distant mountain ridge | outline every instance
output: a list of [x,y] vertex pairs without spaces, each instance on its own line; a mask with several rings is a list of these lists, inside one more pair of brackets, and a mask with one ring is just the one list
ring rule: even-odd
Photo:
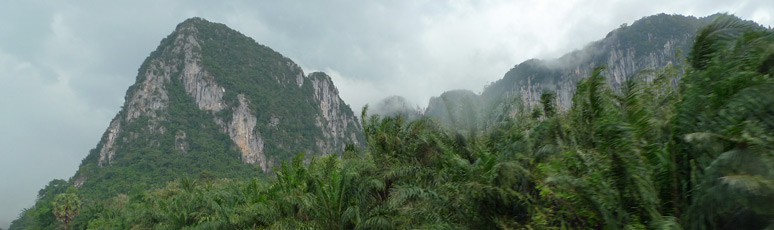
[[[539,104],[541,94],[545,91],[555,92],[556,96],[556,103],[563,109],[569,108],[579,80],[589,76],[596,65],[606,67],[602,75],[607,76],[607,83],[615,88],[642,71],[659,69],[671,65],[682,65],[684,56],[690,51],[696,31],[713,20],[718,14],[700,18],[690,16],[660,14],[642,18],[629,25],[625,24],[607,34],[604,39],[591,43],[582,49],[571,52],[556,59],[548,60],[530,59],[515,66],[505,74],[503,78],[487,86],[480,95],[470,92],[450,91],[431,99],[425,112],[427,116],[438,117],[441,121],[461,120],[464,115],[460,113],[467,102],[456,99],[464,98],[482,103],[473,109],[483,124],[507,110],[515,108],[504,108],[515,100],[525,109],[529,110]],[[437,112],[455,106],[447,113]],[[465,97],[452,96],[448,94],[465,94]]]

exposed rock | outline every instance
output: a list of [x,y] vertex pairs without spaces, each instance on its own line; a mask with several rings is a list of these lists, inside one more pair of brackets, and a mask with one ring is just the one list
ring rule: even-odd
[[102,148],[100,149],[100,153],[98,163],[99,166],[103,166],[106,163],[110,163],[115,153],[115,149],[113,147],[115,143],[116,138],[120,131],[120,120],[116,118],[111,123],[106,132],[106,136],[103,140]]
[[[552,71],[556,71],[557,77],[550,79],[539,79],[546,77],[538,74],[522,76],[523,80],[517,86],[513,92],[518,96],[527,108],[532,108],[539,104],[540,97],[543,91],[553,91],[557,93],[557,101],[561,110],[567,110],[572,105],[572,98],[576,91],[576,85],[578,81],[591,75],[595,66],[604,66],[603,76],[607,76],[607,84],[616,89],[642,71],[653,70],[667,66],[676,61],[675,55],[677,51],[673,49],[675,43],[685,46],[691,42],[692,37],[687,32],[684,36],[670,39],[660,46],[664,47],[645,54],[638,54],[634,48],[624,46],[619,43],[613,44],[603,44],[597,49],[606,50],[600,61],[587,60],[573,61],[579,64],[563,65],[570,58],[576,58],[568,56],[557,60],[540,63]],[[651,80],[655,76],[644,74],[645,80]]]
[[166,107],[169,99],[164,84],[170,79],[167,67],[163,61],[157,60],[152,60],[150,66],[143,75],[144,81],[141,82],[138,89],[131,93],[132,96],[127,100],[125,109],[127,110],[125,120],[128,122],[143,115],[153,118],[157,118],[157,111],[159,111]]
[[269,127],[277,127],[280,123],[280,118],[273,116],[271,116],[270,123],[269,122]]
[[189,147],[188,148],[188,144],[186,140],[186,134],[184,131],[180,130],[176,132],[175,139],[175,149],[180,152],[185,153],[186,153]]
[[186,64],[181,75],[181,80],[184,84],[187,93],[193,97],[201,110],[218,111],[224,108],[225,104],[223,100],[225,89],[217,85],[213,76],[212,76],[201,68],[199,58],[188,52],[186,52]]
[[333,110],[340,106],[340,101],[338,97],[338,92],[336,88],[332,86],[330,77],[323,73],[313,73],[309,76],[313,76],[312,81],[313,87],[315,90],[314,96],[319,102],[323,117],[327,120],[330,120],[337,115],[337,111]]
[[257,120],[248,107],[249,102],[247,100],[241,93],[238,97],[238,107],[233,110],[232,120],[227,127],[225,127],[227,133],[240,149],[243,163],[258,164],[265,171],[267,171],[269,166],[263,151],[264,146],[264,142],[260,134],[256,129]]
[[195,101],[200,109],[211,111],[218,111],[224,108],[225,104],[223,100],[223,96],[225,92],[224,88],[217,85],[214,77],[205,70],[203,68],[201,64],[201,53],[194,51],[202,49],[196,38],[198,32],[192,23],[178,28],[178,36],[175,40],[175,47],[172,51],[172,55],[183,56],[182,63],[175,63],[182,67],[179,77],[184,86],[186,91]]
[[[102,143],[98,165],[102,166],[106,163],[111,164],[115,152],[116,136],[120,133],[121,115],[124,115],[123,120],[128,124],[141,116],[149,117],[149,131],[163,133],[167,130],[158,125],[159,121],[165,119],[159,115],[168,106],[169,98],[165,85],[169,82],[173,73],[178,72],[182,69],[181,80],[186,83],[186,89],[191,95],[196,95],[197,101],[200,107],[205,107],[219,109],[222,103],[212,102],[211,98],[222,99],[223,89],[206,83],[213,82],[211,75],[208,80],[206,74],[202,72],[193,50],[198,44],[194,37],[195,31],[194,27],[180,27],[172,45],[161,51],[161,57],[170,56],[184,56],[184,60],[159,58],[148,60],[148,68],[138,76],[138,81],[128,95],[125,104],[125,113],[121,113],[114,119],[106,132],[108,136]],[[128,139],[122,141],[130,141],[138,136],[131,134]]]
[[85,182],[86,182],[88,178],[85,176],[81,176],[73,182],[73,186],[76,188],[78,188],[82,187]]
[[360,144],[357,138],[347,134],[351,129],[362,130],[361,126],[354,116],[348,116],[343,112],[345,108],[350,109],[348,107],[339,96],[337,88],[333,84],[331,79],[326,73],[318,72],[309,74],[309,79],[314,87],[314,99],[318,101],[322,114],[322,118],[318,117],[316,120],[316,125],[321,128],[327,141],[317,140],[317,146],[326,154],[342,151],[346,143]]
[[290,62],[287,62],[286,65],[292,69],[292,72],[296,72],[297,73],[295,77],[297,86],[300,87],[302,87],[304,83],[306,78],[305,79],[303,71],[296,63],[288,61]]
[[[208,111],[217,112],[224,108],[226,104],[223,100],[223,96],[226,90],[222,87],[218,86],[214,77],[201,67],[201,54],[193,51],[200,48],[199,42],[195,39],[196,29],[192,25],[178,30],[187,32],[182,40],[187,42],[179,46],[184,54],[184,65],[180,79],[184,84],[187,93],[192,96],[200,109]],[[234,108],[231,122],[227,125],[221,121],[216,116],[215,122],[222,125],[223,130],[227,133],[238,147],[241,153],[243,163],[258,164],[265,172],[268,168],[268,163],[263,152],[263,140],[256,129],[257,119],[254,114],[249,109],[249,102],[242,94],[238,94],[238,105]],[[297,66],[293,62],[293,68]]]
[[[678,54],[689,52],[693,42],[693,37],[697,29],[711,21],[715,16],[700,18],[661,14],[640,19],[630,26],[624,26],[611,32],[603,39],[592,43],[581,49],[552,60],[528,60],[519,64],[506,73],[504,78],[486,87],[481,96],[484,107],[481,112],[488,116],[497,117],[503,113],[514,114],[516,110],[524,109],[529,110],[536,108],[540,103],[540,96],[545,91],[553,91],[556,95],[556,102],[560,111],[570,109],[578,81],[591,75],[595,67],[602,66],[606,68],[601,74],[607,78],[607,84],[617,91],[627,81],[635,77],[645,81],[651,81],[656,75],[653,71],[672,65],[681,65],[683,60]],[[515,99],[520,103],[511,106]]]

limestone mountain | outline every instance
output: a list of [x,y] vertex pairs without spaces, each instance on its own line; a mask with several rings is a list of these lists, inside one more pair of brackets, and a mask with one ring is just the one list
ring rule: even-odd
[[[450,120],[450,117],[465,117],[458,108],[445,113],[436,112],[448,107],[463,108],[466,101],[481,101],[482,105],[476,107],[480,123],[490,122],[506,110],[514,110],[519,108],[504,108],[516,104],[528,110],[539,104],[541,94],[545,91],[556,92],[555,101],[561,109],[569,108],[576,89],[576,82],[591,75],[592,70],[597,66],[606,67],[603,73],[607,78],[607,83],[615,88],[634,76],[645,71],[658,69],[671,65],[679,65],[683,63],[683,58],[690,50],[697,30],[712,21],[717,15],[699,18],[688,16],[660,14],[643,18],[629,25],[625,24],[607,34],[604,39],[590,43],[582,49],[571,52],[559,58],[551,60],[530,59],[514,66],[503,78],[486,87],[481,95],[468,95],[464,97],[440,97],[432,99],[426,111],[427,116],[439,117],[442,121]],[[654,75],[645,75],[646,78]],[[444,103],[438,103],[440,99]]]
[[422,116],[422,110],[416,106],[412,107],[411,105],[403,96],[394,95],[385,98],[378,102],[373,105],[369,106],[368,112],[372,114],[376,114],[382,116],[401,116],[407,121],[414,120]]
[[429,102],[428,106],[424,113],[425,115],[439,119],[442,124],[451,125],[455,128],[459,129],[470,130],[476,129],[479,125],[478,113],[482,110],[481,97],[470,90],[452,90],[445,92],[438,97],[432,97]]
[[[338,95],[338,91],[328,75],[319,72],[306,75],[297,64],[271,49],[222,24],[214,23],[198,18],[192,18],[178,25],[174,32],[164,39],[143,63],[139,70],[136,83],[127,90],[123,107],[111,122],[98,144],[83,161],[73,180],[75,187],[104,187],[115,179],[126,180],[133,179],[148,183],[170,180],[176,177],[205,171],[220,176],[254,175],[258,172],[271,170],[272,166],[298,153],[327,154],[342,151],[346,143],[363,144],[363,138],[360,124],[350,108]],[[109,190],[123,191],[127,189],[108,186]]]

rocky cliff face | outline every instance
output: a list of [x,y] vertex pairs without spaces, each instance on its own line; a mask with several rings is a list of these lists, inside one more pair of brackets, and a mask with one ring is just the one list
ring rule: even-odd
[[334,85],[331,79],[327,74],[320,72],[316,72],[309,75],[309,79],[314,90],[314,97],[318,104],[322,114],[316,118],[315,123],[323,132],[324,138],[317,141],[317,147],[325,153],[331,153],[337,151],[342,151],[345,144],[350,143],[357,145],[362,144],[360,134],[350,131],[353,129],[358,130],[362,130],[361,124],[358,121],[352,114],[351,110],[338,95],[338,90]]
[[[580,50],[574,51],[554,60],[529,60],[517,65],[505,74],[503,78],[486,87],[482,94],[469,97],[479,97],[483,106],[478,111],[478,120],[487,121],[498,116],[508,104],[518,100],[520,105],[511,108],[531,109],[538,105],[541,95],[545,90],[557,93],[556,102],[561,110],[567,110],[571,105],[578,81],[591,75],[594,68],[600,66],[606,67],[602,74],[607,77],[607,83],[615,89],[638,74],[649,80],[655,76],[646,72],[659,69],[670,65],[680,65],[685,54],[690,51],[696,31],[704,25],[708,24],[715,16],[700,18],[661,14],[643,18],[630,25],[624,25],[608,34],[604,39],[592,43]],[[439,111],[447,109],[451,105],[461,106],[465,102],[451,98],[445,98],[444,103],[430,103],[426,111]],[[464,117],[459,111],[450,110],[453,116]],[[438,112],[425,113],[429,116],[437,116]]]
[[[125,167],[136,167],[138,162],[145,162],[151,154],[156,161],[169,162],[159,166],[152,166],[150,170],[167,170],[172,165],[184,171],[206,170],[196,160],[217,161],[237,157],[241,163],[255,166],[263,171],[269,171],[274,164],[302,151],[310,155],[341,152],[347,143],[363,144],[362,127],[347,104],[341,99],[330,77],[324,73],[312,73],[307,77],[297,64],[268,48],[223,25],[196,18],[181,23],[172,34],[163,40],[159,46],[141,66],[136,82],[127,92],[124,106],[112,121],[96,148],[85,160],[75,178],[79,187],[105,179],[100,168]],[[232,163],[206,162],[217,165],[228,165]],[[185,159],[187,163],[179,163],[177,159]],[[212,146],[225,146],[219,149]]]
[[[116,136],[122,131],[120,123],[129,123],[142,115],[149,118],[148,131],[164,134],[167,130],[159,125],[159,121],[165,119],[159,112],[167,107],[169,97],[165,87],[174,76],[183,84],[186,93],[193,99],[199,109],[211,112],[218,112],[227,106],[223,98],[226,90],[217,84],[215,77],[203,68],[201,53],[196,51],[202,49],[197,39],[198,31],[194,23],[181,24],[177,29],[172,44],[161,50],[161,57],[150,60],[150,67],[137,78],[143,80],[137,84],[126,103],[126,113],[121,113],[112,121],[107,133],[107,137],[101,144],[99,162],[100,166],[111,163],[115,152]],[[244,163],[260,165],[262,169],[267,170],[270,165],[263,152],[263,141],[260,133],[255,129],[257,122],[255,115],[249,110],[247,100],[244,95],[238,94],[238,104],[232,108],[233,113],[231,122],[225,122],[221,117],[214,117],[214,122],[220,125],[222,130],[228,135],[240,151]],[[175,138],[175,145],[178,150],[185,151],[186,142],[184,131],[174,130],[177,134]],[[132,136],[124,142],[132,141]],[[170,59],[162,57],[179,57]]]
[[[521,73],[515,70],[506,74],[506,78],[514,78],[514,84],[506,91],[506,95],[518,97],[526,108],[532,108],[539,103],[540,97],[543,91],[552,91],[557,93],[557,103],[562,110],[571,107],[572,98],[575,93],[576,83],[582,79],[591,75],[594,68],[598,66],[604,67],[603,75],[607,77],[607,84],[616,89],[636,75],[640,74],[649,81],[655,76],[651,74],[643,74],[647,71],[659,69],[670,65],[682,63],[677,54],[678,50],[687,50],[692,43],[694,31],[688,30],[684,33],[668,37],[661,41],[654,41],[652,33],[646,33],[649,42],[655,43],[656,48],[648,51],[637,50],[633,47],[625,45],[618,36],[623,31],[614,31],[611,36],[606,39],[591,45],[583,50],[574,52],[556,60],[544,61],[534,60],[529,63],[524,63],[514,68],[537,68],[543,70],[532,73]],[[579,54],[583,52],[589,52],[592,54]],[[534,65],[527,67],[521,65]]]
[[[227,125],[222,125],[222,127],[239,149],[244,163],[255,164],[259,164],[264,171],[268,170],[269,163],[264,153],[264,142],[260,132],[256,131],[257,119],[253,114],[248,107],[249,103],[243,94],[238,94],[238,106],[233,110],[232,119]],[[219,119],[216,123],[223,124]]]

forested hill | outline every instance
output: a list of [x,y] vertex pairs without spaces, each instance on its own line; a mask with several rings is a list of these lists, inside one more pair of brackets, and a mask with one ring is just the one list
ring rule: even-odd
[[177,177],[196,174],[205,171],[219,177],[233,177],[257,175],[259,171],[268,171],[276,164],[301,152],[326,154],[342,151],[346,143],[363,144],[362,128],[350,108],[341,99],[330,78],[324,73],[304,74],[303,70],[286,57],[223,25],[198,18],[192,18],[178,25],[174,32],[162,41],[156,51],[152,52],[139,69],[136,83],[128,88],[123,108],[112,121],[98,144],[83,161],[72,182],[76,187],[93,188],[108,188],[108,194],[128,191],[128,187],[117,187],[115,181],[140,181],[150,184],[163,183]]
[[224,25],[197,18],[193,18],[180,23],[171,34],[162,40],[159,45],[140,66],[135,83],[126,91],[125,104],[108,126],[95,148],[88,152],[75,175],[68,181],[54,180],[40,192],[37,204],[22,216],[22,220],[34,219],[35,226],[55,226],[56,220],[50,212],[52,196],[44,195],[62,192],[68,185],[78,188],[82,197],[94,201],[128,193],[133,189],[140,190],[163,185],[178,178],[201,176],[219,178],[251,178],[261,176],[283,161],[299,153],[328,154],[342,152],[346,144],[360,145],[364,144],[361,124],[350,108],[340,97],[330,77],[323,72],[305,74],[299,66],[279,53]]
[[[605,38],[591,43],[581,49],[566,54],[559,58],[547,60],[531,59],[516,65],[506,73],[503,78],[488,85],[480,95],[458,91],[449,91],[438,97],[431,99],[426,111],[426,115],[438,118],[443,121],[474,121],[479,128],[505,113],[510,113],[516,110],[531,110],[540,106],[541,95],[546,91],[554,94],[553,100],[558,104],[558,109],[565,110],[571,106],[577,82],[591,75],[594,66],[605,66],[606,83],[617,89],[628,80],[639,74],[652,79],[656,74],[646,72],[674,65],[682,65],[686,54],[690,52],[696,31],[711,22],[717,15],[698,18],[690,16],[659,14],[642,18],[629,25],[625,24],[607,34]],[[467,129],[471,124],[449,124],[453,127]],[[509,107],[515,101],[519,102],[519,108]],[[469,108],[470,101],[474,107]],[[464,117],[472,115],[476,117]]]

